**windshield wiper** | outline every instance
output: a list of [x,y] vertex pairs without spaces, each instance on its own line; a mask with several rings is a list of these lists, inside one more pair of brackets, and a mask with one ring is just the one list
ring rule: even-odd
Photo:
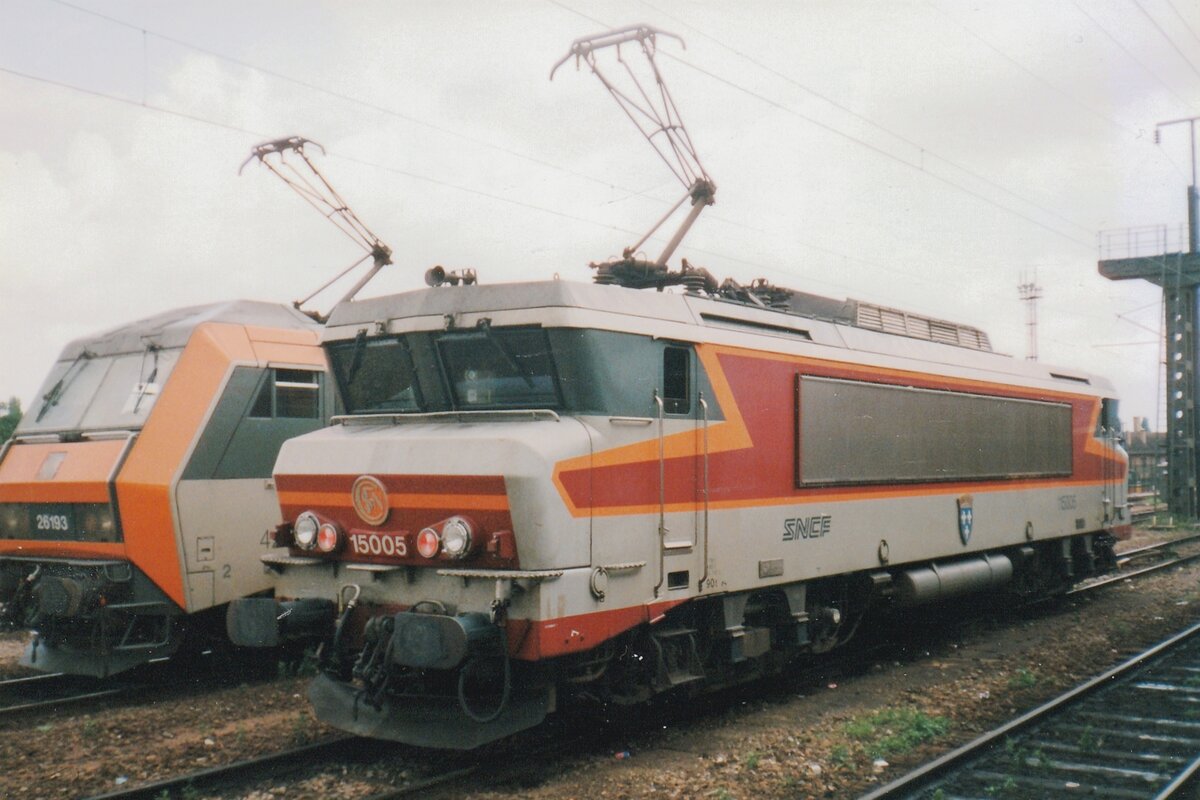
[[135,402],[133,406],[132,413],[136,414],[139,410],[142,401],[148,392],[149,388],[154,382],[157,375],[158,367],[158,358],[159,346],[151,342],[146,344],[146,348],[142,357],[142,364],[139,368],[139,380],[145,361],[145,357],[147,353],[152,354],[153,358],[152,368],[149,377],[144,381],[140,381],[139,391]]
[[366,329],[361,329],[357,332],[354,342],[354,349],[352,353],[350,362],[342,381],[343,385],[348,385],[353,382],[354,378],[362,365],[366,344]]
[[40,422],[49,409],[57,405],[65,391],[78,375],[84,370],[81,366],[77,371],[76,367],[84,361],[96,356],[88,350],[84,349],[75,359],[57,382],[43,397],[43,404],[35,418],[35,422]]
[[509,350],[500,337],[492,331],[490,319],[484,318],[477,323],[476,328],[483,333],[484,337],[497,351],[513,371],[519,374],[523,379],[529,389],[535,388],[534,375],[520,363],[518,358]]

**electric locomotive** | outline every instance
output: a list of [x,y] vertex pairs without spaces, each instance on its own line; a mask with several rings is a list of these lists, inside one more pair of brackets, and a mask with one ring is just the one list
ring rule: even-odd
[[[655,261],[639,253],[670,213],[618,259],[597,265],[595,285],[558,281],[485,286],[470,272],[429,271],[430,289],[336,305],[321,336],[345,411],[330,427],[283,444],[274,477],[284,519],[263,562],[275,572],[275,597],[238,599],[228,609],[229,637],[247,647],[319,640],[319,673],[308,694],[320,720],[354,733],[433,747],[471,748],[538,724],[566,694],[606,704],[637,704],[658,693],[699,691],[752,679],[847,641],[872,606],[910,607],[977,595],[1012,599],[1057,592],[1114,564],[1113,542],[1130,530],[1116,398],[1104,379],[995,354],[983,330],[865,302],[820,297],[756,281],[746,287],[687,264],[672,272],[667,262],[715,193],[653,59],[660,30],[634,26],[576,40],[566,58],[590,68],[684,185],[685,218]],[[603,76],[598,53],[633,47],[648,60],[648,83],[623,91],[637,58],[618,56],[616,74]]]
[[901,608],[977,595],[1016,599],[1057,592],[1114,564],[1113,542],[1130,531],[1116,401],[1110,383],[1095,376],[995,354],[982,330],[864,302],[819,297],[758,282],[744,287],[686,265],[682,271],[633,261],[600,266],[595,286],[570,282],[445,286],[338,305],[330,315],[322,338],[345,410],[328,428],[285,442],[274,471],[284,521],[262,561],[275,572],[275,597],[234,601],[229,610],[229,634],[242,645],[274,645],[292,638],[321,640],[320,671],[309,693],[319,719],[353,733],[436,747],[470,748],[537,724],[566,692],[608,703],[638,703],[659,692],[701,690],[759,677],[806,653],[826,651],[846,641],[869,608],[883,604]]
[[288,306],[250,301],[235,301],[173,310],[70,343],[61,354],[11,440],[0,449],[0,625],[34,631],[21,664],[45,671],[104,677],[177,652],[186,644],[200,648],[224,642],[224,609],[231,599],[271,589],[258,557],[268,546],[266,533],[280,520],[270,472],[281,441],[321,427],[333,411],[314,320]]

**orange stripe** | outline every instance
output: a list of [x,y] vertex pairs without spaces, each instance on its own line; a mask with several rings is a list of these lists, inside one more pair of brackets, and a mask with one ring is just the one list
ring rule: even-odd
[[111,501],[105,484],[85,483],[36,483],[32,484],[11,484],[0,486],[0,502],[19,503],[84,503],[107,504]]
[[66,541],[24,541],[0,540],[0,554],[8,556],[41,556],[55,558],[68,558],[127,559],[126,547],[120,543],[101,543]]
[[[124,439],[65,443],[16,444],[11,448],[0,466],[0,502],[52,503],[56,502],[109,503],[107,480],[125,444]],[[63,459],[52,478],[40,479],[38,475],[46,459],[58,453]]]
[[[848,501],[960,495],[968,484],[956,483],[953,488],[940,488],[936,490],[898,487],[893,488],[877,487],[872,492],[868,486],[859,491],[836,493],[806,493],[802,495],[722,501],[713,501],[708,504],[709,511],[788,505],[805,505]],[[1032,489],[1048,489],[1090,487],[1102,488],[1106,485],[1102,482],[1085,480],[1048,482],[1040,481],[1008,481],[985,484],[969,484],[971,493],[996,493]],[[592,509],[593,515],[602,517],[657,513],[661,507],[656,503],[633,506],[604,507]],[[702,511],[705,505],[701,502],[695,502],[666,504],[663,508],[665,513]]]
[[[696,352],[705,368],[719,407],[726,416],[724,421],[708,426],[708,449],[710,455],[722,452],[750,448],[754,446],[725,374],[718,363],[717,355],[729,349],[710,345],[696,344]],[[658,460],[659,455],[659,439],[653,438],[556,463],[551,480],[572,517],[586,516],[590,513],[602,513],[592,509],[580,509],[575,505],[561,480],[561,473],[591,468],[599,468]],[[694,429],[665,436],[663,440],[664,459],[697,455],[703,446],[703,429]],[[613,511],[615,515],[629,511]]]
[[[507,495],[407,494],[390,493],[389,498],[389,507],[394,509],[415,508],[428,509],[461,508],[465,510],[507,511],[509,507]],[[295,506],[328,507],[352,507],[352,502],[349,492],[278,491],[280,505]]]

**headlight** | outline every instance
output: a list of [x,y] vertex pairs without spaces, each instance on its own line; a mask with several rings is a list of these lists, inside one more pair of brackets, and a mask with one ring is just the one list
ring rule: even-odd
[[337,550],[340,546],[342,542],[341,532],[335,524],[330,522],[326,522],[319,527],[317,534],[316,545],[319,550],[325,553],[331,553]]
[[469,554],[472,546],[472,531],[470,523],[460,517],[451,517],[442,527],[442,539],[443,551],[451,558],[460,559]]
[[0,538],[15,539],[28,538],[28,514],[27,507],[23,504],[2,504],[0,508]]
[[109,505],[101,504],[88,504],[78,506],[77,518],[79,525],[79,533],[82,538],[100,541],[115,541],[115,527],[112,509]]
[[297,546],[306,550],[311,550],[316,543],[320,523],[315,514],[311,512],[304,512],[297,518],[293,528],[294,539]]
[[434,558],[438,553],[441,548],[441,540],[437,532],[432,528],[425,528],[417,535],[417,549],[419,554],[423,557],[429,559]]

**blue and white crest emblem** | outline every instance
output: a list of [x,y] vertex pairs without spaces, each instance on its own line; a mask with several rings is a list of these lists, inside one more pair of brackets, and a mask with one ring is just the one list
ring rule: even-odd
[[962,495],[957,498],[958,520],[958,526],[959,532],[963,545],[967,545],[971,537],[973,526],[973,499],[971,495]]

